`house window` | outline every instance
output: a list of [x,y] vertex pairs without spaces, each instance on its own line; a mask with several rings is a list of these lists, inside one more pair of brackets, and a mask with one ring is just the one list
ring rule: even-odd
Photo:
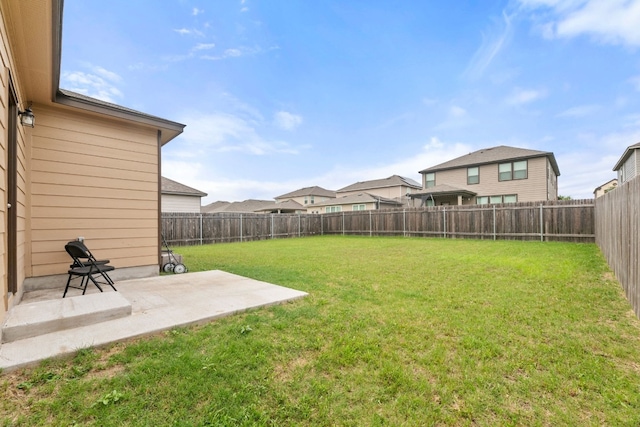
[[427,173],[425,176],[425,188],[435,187],[435,173]]
[[325,213],[331,213],[340,212],[342,211],[342,207],[340,206],[329,206],[325,208]]
[[489,204],[513,203],[517,203],[517,195],[497,195],[493,196],[480,196],[476,197],[476,204],[480,205]]
[[478,184],[479,182],[479,167],[471,167],[467,168],[467,184],[469,185],[474,184]]
[[499,181],[503,181],[523,179],[527,179],[527,161],[520,161],[507,163],[503,163],[499,164]]
[[365,204],[356,204],[358,205],[353,205],[352,208],[353,211],[364,211],[365,209]]
[[308,198],[306,195],[304,199],[304,204],[307,205],[308,203]]

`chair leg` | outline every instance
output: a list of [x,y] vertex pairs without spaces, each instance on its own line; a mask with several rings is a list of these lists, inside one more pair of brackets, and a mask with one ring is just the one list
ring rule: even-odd
[[[98,282],[94,279],[92,275],[88,275],[85,287],[85,292],[86,290],[86,288],[89,282],[90,279],[96,287],[101,291],[99,292],[103,292],[103,290],[100,286]],[[84,296],[84,291],[83,294]]]
[[67,291],[68,291],[72,276],[70,273],[69,276],[63,295],[63,298],[65,298]]

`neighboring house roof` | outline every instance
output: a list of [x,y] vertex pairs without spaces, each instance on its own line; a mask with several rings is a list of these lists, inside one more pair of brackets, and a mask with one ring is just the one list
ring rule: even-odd
[[506,161],[524,160],[530,158],[545,156],[548,157],[555,172],[557,177],[561,175],[553,153],[549,152],[506,146],[496,146],[498,147],[485,148],[468,154],[420,171],[421,174],[465,167],[477,166]]
[[359,203],[363,203],[380,202],[384,204],[389,204],[401,206],[403,204],[394,200],[378,196],[364,192],[347,196],[339,197],[335,199],[329,200],[319,203],[314,204],[313,207],[320,206],[330,206],[352,204]]
[[604,188],[617,186],[618,181],[617,178],[614,178],[594,189],[593,193],[595,193],[603,189]]
[[337,193],[344,192],[366,190],[389,187],[404,186],[412,187],[418,189],[422,188],[421,184],[409,178],[402,177],[398,175],[393,175],[387,178],[367,181],[359,182],[337,190]]
[[272,204],[261,209],[256,210],[262,212],[274,212],[289,213],[299,211],[306,211],[306,207],[297,202],[292,200],[288,200],[283,202]]
[[434,195],[440,196],[455,195],[459,195],[474,196],[478,194],[474,192],[466,189],[453,186],[446,184],[441,184],[425,189],[418,193],[413,193],[408,196],[412,198],[421,196]]
[[627,147],[625,151],[614,167],[612,171],[618,171],[626,161],[631,155],[634,150],[640,150],[640,143],[637,143],[628,147]]
[[280,196],[275,197],[275,199],[279,199],[299,197],[309,196],[332,197],[336,197],[336,192],[331,190],[327,190],[321,187],[317,186],[313,186],[311,187],[307,187],[284,194]]
[[[266,208],[272,208],[276,206],[276,201],[249,199],[241,202],[215,202],[204,207],[201,211],[204,213],[218,213],[222,212],[231,213],[251,213],[260,211]],[[219,208],[211,209],[209,207],[215,204],[219,204]]]
[[225,207],[229,205],[230,203],[231,202],[223,201],[217,201],[201,207],[201,213],[211,213],[221,211],[223,211]]
[[161,194],[166,194],[192,196],[204,197],[207,196],[207,193],[202,192],[193,188],[161,176]]

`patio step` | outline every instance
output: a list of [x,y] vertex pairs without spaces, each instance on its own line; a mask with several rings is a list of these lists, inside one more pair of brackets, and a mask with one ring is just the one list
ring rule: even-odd
[[2,342],[6,343],[68,329],[90,325],[131,315],[132,311],[131,303],[119,292],[105,292],[73,297],[19,304],[11,309],[2,328]]

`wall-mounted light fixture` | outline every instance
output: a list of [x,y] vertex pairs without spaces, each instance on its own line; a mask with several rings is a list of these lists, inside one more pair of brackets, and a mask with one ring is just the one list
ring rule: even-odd
[[23,126],[27,126],[33,128],[35,124],[35,117],[31,109],[31,108],[30,104],[24,111],[18,111],[18,115],[20,116],[20,121]]

